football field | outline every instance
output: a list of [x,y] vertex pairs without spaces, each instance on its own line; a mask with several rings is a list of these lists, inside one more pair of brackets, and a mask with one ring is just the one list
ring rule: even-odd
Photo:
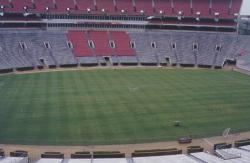
[[[182,136],[190,136],[197,138],[221,135],[224,129],[231,128],[233,132],[250,131],[250,77],[236,72],[208,70],[174,69],[155,69],[143,68],[141,69],[106,69],[79,71],[70,71],[0,76],[0,143],[48,145],[77,145],[110,144],[141,143],[174,140]],[[175,127],[173,121],[181,121],[181,127]]]

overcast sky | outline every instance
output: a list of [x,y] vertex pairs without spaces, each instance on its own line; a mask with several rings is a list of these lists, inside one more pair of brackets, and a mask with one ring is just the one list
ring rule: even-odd
[[239,14],[244,15],[250,15],[250,0],[243,0],[243,4],[241,9],[241,13]]

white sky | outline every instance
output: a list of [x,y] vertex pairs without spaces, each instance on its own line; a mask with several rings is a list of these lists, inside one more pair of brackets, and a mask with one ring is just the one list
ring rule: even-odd
[[250,15],[250,0],[243,0],[243,4],[240,12],[241,15]]

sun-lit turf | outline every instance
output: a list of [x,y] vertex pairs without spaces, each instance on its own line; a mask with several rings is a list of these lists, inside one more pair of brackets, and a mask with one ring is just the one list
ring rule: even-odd
[[[206,137],[216,135],[220,135],[224,129],[230,127],[235,132],[245,131],[250,130],[250,77],[236,72],[214,71],[210,70],[164,69],[124,69],[122,70],[97,70],[56,72],[32,74],[0,76],[0,143],[35,144],[77,145],[104,144],[138,143],[173,140],[181,136],[190,135],[194,137]],[[182,127],[174,127],[174,121],[181,121]]]

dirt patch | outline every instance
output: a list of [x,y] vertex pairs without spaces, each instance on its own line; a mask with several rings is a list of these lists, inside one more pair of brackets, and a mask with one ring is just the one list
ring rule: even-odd
[[[41,73],[54,72],[71,71],[86,71],[104,69],[116,70],[117,69],[153,69],[185,69],[194,70],[201,69],[199,70],[205,69],[203,70],[220,71],[232,71],[232,69],[209,69],[205,68],[191,67],[174,67],[156,66],[99,66],[95,67],[80,67],[68,68],[64,68],[46,69],[40,69],[42,70],[37,69],[26,71],[17,71],[7,74],[28,74]],[[1,74],[4,75],[6,74]]]
[[247,75],[250,75],[250,71],[245,70],[237,68],[235,68],[234,71]]

